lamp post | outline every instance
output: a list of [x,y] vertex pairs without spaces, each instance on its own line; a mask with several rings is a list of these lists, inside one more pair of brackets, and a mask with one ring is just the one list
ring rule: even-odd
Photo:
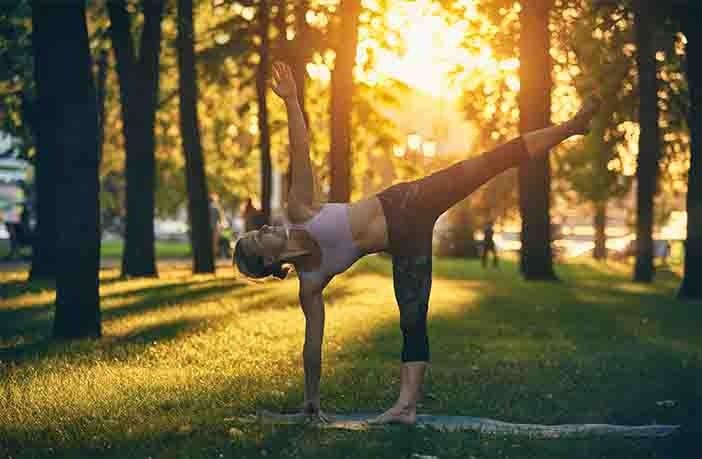
[[398,157],[405,157],[412,158],[417,162],[421,161],[422,166],[427,158],[433,158],[436,154],[437,146],[435,141],[431,139],[426,139],[419,133],[414,132],[407,135],[405,145],[393,145],[393,154]]

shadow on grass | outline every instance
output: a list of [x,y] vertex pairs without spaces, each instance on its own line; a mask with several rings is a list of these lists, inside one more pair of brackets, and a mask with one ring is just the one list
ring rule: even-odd
[[[55,355],[63,355],[67,352],[76,358],[95,352],[95,347],[108,346],[112,343],[122,344],[134,341],[144,341],[138,337],[143,334],[152,338],[150,341],[175,339],[176,336],[195,329],[197,324],[205,324],[208,319],[165,322],[146,330],[117,339],[92,341],[93,345],[88,345],[90,340],[79,342],[86,345],[71,346],[71,342],[54,341],[51,336],[53,313],[53,303],[6,310],[0,310],[0,338],[10,345],[0,351],[0,360],[9,361],[19,364],[26,359],[46,358]],[[180,307],[184,304],[196,302],[208,297],[221,295],[241,288],[242,284],[219,285],[225,281],[216,280],[205,282],[193,282],[175,285],[157,286],[109,295],[104,298],[119,299],[137,297],[135,301],[123,305],[105,308],[101,311],[103,323],[124,317],[143,314],[156,310],[173,307]]]
[[50,290],[55,290],[55,281],[51,280],[37,280],[33,281],[25,280],[13,280],[11,281],[3,282],[0,286],[0,299],[7,300],[12,299],[27,294],[35,294]]
[[143,314],[155,310],[171,307],[180,306],[184,303],[192,303],[211,296],[222,295],[226,292],[233,292],[244,287],[241,283],[222,285],[225,281],[219,280],[210,280],[212,281],[182,283],[151,287],[112,294],[103,295],[101,299],[103,302],[107,301],[133,298],[137,300],[125,305],[105,307],[102,312],[103,320],[112,320],[128,315]]
[[[82,432],[60,453],[65,457],[90,455],[104,457],[172,457],[180,455],[194,457],[261,457],[263,450],[268,457],[349,457],[356,455],[366,457],[410,457],[413,453],[465,458],[467,450],[478,457],[682,457],[695,434],[692,422],[700,407],[700,361],[683,362],[688,352],[668,347],[669,340],[689,341],[690,337],[667,327],[662,343],[650,340],[646,326],[662,321],[670,312],[656,307],[662,296],[613,291],[596,294],[596,298],[613,295],[611,302],[585,301],[577,284],[516,283],[515,271],[508,267],[505,272],[490,273],[491,282],[477,282],[478,298],[462,311],[432,316],[430,326],[434,365],[426,384],[422,412],[488,416],[510,421],[549,423],[568,422],[615,422],[624,423],[679,422],[687,428],[681,436],[664,440],[589,440],[569,441],[496,438],[472,434],[449,434],[415,429],[391,428],[370,432],[333,432],[300,426],[235,425],[244,433],[242,438],[231,436],[225,416],[249,414],[230,409],[226,402],[236,403],[241,380],[213,386],[205,401],[195,388],[182,390],[171,403],[188,409],[167,415],[195,425],[193,430],[178,434],[178,425],[168,426],[171,431],[153,431],[131,438],[123,435],[109,442],[97,439],[106,432]],[[327,411],[377,411],[395,401],[401,339],[398,318],[375,328],[369,341],[360,345],[347,343],[333,357],[337,369],[324,375],[322,393]],[[130,358],[153,340],[176,340],[198,329],[202,320],[166,322],[115,339],[119,348],[128,348]],[[257,394],[256,408],[291,410],[301,401],[302,385],[298,380],[277,394]],[[266,286],[235,290],[228,298],[235,299],[258,295],[244,311],[268,307],[291,307],[296,304],[292,294],[273,304],[279,292],[265,292]],[[4,441],[10,452],[21,452],[29,443],[35,449],[56,447],[44,438],[27,443],[17,440],[27,433],[14,433]],[[330,304],[356,292],[341,284],[325,297]],[[676,311],[670,324],[687,320],[699,322],[701,313]],[[680,405],[670,413],[652,403],[662,398],[675,398]],[[271,381],[285,380],[284,368],[270,374]],[[651,312],[648,324],[640,324],[640,308]],[[248,381],[252,388],[267,387],[270,382]],[[132,311],[148,312],[154,305],[141,310],[135,301]],[[387,274],[387,265],[378,270]]]
[[[504,270],[489,272],[490,282],[476,282],[477,300],[466,300],[465,307],[457,312],[432,314],[429,323],[433,365],[426,383],[422,411],[489,417],[507,421],[547,424],[579,423],[652,424],[682,424],[681,433],[673,438],[651,443],[657,450],[687,454],[695,448],[700,434],[699,414],[702,410],[702,362],[698,350],[702,342],[698,331],[702,318],[701,306],[676,301],[669,286],[655,292],[632,292],[612,285],[617,282],[625,283],[629,280],[584,265],[566,270],[560,283],[521,282],[513,265]],[[336,355],[340,363],[371,352],[371,364],[335,370],[335,381],[329,384],[333,397],[343,398],[343,390],[336,389],[365,383],[379,387],[376,395],[386,407],[394,402],[399,385],[396,377],[390,381],[379,375],[377,369],[397,360],[402,341],[398,320],[375,327],[367,343],[345,347]],[[438,260],[435,279],[477,279],[475,265],[451,271],[452,261]],[[353,400],[364,410],[378,398]],[[665,400],[673,400],[672,405],[660,404]]]
[[[242,284],[233,284],[227,287],[223,286],[211,289],[198,289],[194,291],[187,291],[194,286],[201,286],[223,281],[193,282],[182,283],[138,289],[111,294],[103,295],[100,300],[104,304],[105,300],[125,298],[142,295],[142,300],[114,308],[102,308],[102,314],[103,320],[146,311],[178,301],[189,299],[197,299],[201,297],[239,288]],[[33,336],[37,334],[45,335],[50,327],[50,322],[53,318],[54,302],[25,306],[21,306],[4,309],[0,309],[0,339],[11,339],[17,336]],[[38,292],[46,290],[45,285],[51,285],[43,282],[36,288]]]
[[[53,313],[53,303],[0,311],[0,339],[10,344],[0,351],[0,360],[21,364],[23,360],[48,358],[59,355],[77,360],[96,352],[102,352],[106,349],[127,358],[136,358],[142,350],[131,346],[127,352],[119,348],[125,344],[144,343],[181,339],[203,326],[213,326],[211,318],[166,322],[119,337],[107,337],[96,341],[84,340],[83,345],[73,346],[71,342],[56,341],[51,338]],[[227,278],[156,286],[103,295],[103,303],[128,300],[123,305],[103,307],[101,312],[103,324],[122,318],[147,314],[154,311],[177,307],[188,307],[208,298],[219,298],[224,304],[237,305],[224,316],[233,315],[263,309],[298,308],[297,295],[286,294],[278,290],[267,291],[265,285],[245,287],[244,283],[234,283]],[[333,302],[351,294],[350,290],[340,285],[331,290],[327,300]]]
[[172,321],[166,321],[153,326],[141,327],[138,331],[115,337],[108,337],[97,340],[64,341],[51,339],[45,336],[35,341],[17,345],[7,349],[0,349],[0,361],[17,365],[21,365],[33,360],[45,359],[59,356],[68,360],[80,360],[95,354],[105,355],[102,351],[108,346],[111,354],[123,354],[122,349],[129,349],[129,357],[135,357],[155,342],[174,341],[195,332],[204,325],[202,321],[191,319],[183,319]]

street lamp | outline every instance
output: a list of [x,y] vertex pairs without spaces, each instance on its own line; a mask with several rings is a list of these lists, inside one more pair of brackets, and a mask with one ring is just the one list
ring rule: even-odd
[[407,144],[409,149],[413,151],[419,151],[420,148],[422,144],[422,138],[420,134],[414,133],[412,133],[407,136]]
[[436,142],[434,141],[429,140],[427,141],[422,143],[422,152],[425,157],[434,157],[436,153]]

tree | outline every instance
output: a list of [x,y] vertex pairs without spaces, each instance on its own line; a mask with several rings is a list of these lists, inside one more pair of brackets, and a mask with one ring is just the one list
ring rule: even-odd
[[180,120],[183,148],[186,160],[186,172],[188,195],[188,205],[193,253],[193,272],[198,273],[210,273],[215,272],[212,230],[209,214],[207,185],[204,171],[204,162],[201,145],[197,109],[197,77],[195,66],[193,15],[192,0],[178,0],[178,34],[177,39],[179,78]]
[[[477,69],[463,66],[457,72],[464,75],[461,101],[466,118],[476,127],[473,154],[480,154],[510,140],[518,135],[519,114],[518,109],[518,69],[516,55],[518,47],[520,5],[500,0],[490,0],[478,5],[480,14],[471,14],[464,5],[455,10],[448,10],[448,21],[456,26],[467,17],[471,21],[461,46],[473,55],[479,55],[488,47],[494,51],[492,57],[495,61],[494,71],[482,72]],[[511,170],[496,177],[469,196],[470,208],[476,228],[516,213],[518,197],[517,188],[517,170]]]
[[38,133],[41,155],[50,155],[55,158],[50,173],[55,185],[54,205],[58,216],[57,232],[55,236],[58,258],[54,329],[54,337],[61,338],[99,337],[101,333],[100,309],[98,285],[100,239],[99,234],[99,211],[97,106],[84,6],[82,2],[59,3],[46,1],[35,1],[32,7],[33,41],[35,61],[35,75],[38,98]]
[[681,20],[683,31],[687,39],[686,53],[687,59],[686,65],[690,99],[688,118],[691,139],[690,150],[690,167],[688,172],[687,213],[687,238],[685,242],[684,275],[678,294],[679,298],[690,299],[702,299],[702,179],[700,168],[700,161],[702,161],[702,139],[700,131],[702,99],[702,62],[696,53],[702,46],[702,31],[699,26],[699,21],[702,17],[702,9],[696,9],[686,8],[681,11]]
[[156,276],[154,229],[155,160],[154,155],[155,147],[154,126],[159,90],[159,60],[161,37],[161,21],[164,5],[163,0],[155,0],[143,2],[144,23],[140,38],[139,52],[137,57],[133,46],[132,25],[125,0],[115,0],[107,3],[110,20],[109,30],[116,60],[119,79],[126,155],[126,229],[122,268],[122,276]]
[[[307,76],[306,65],[311,56],[310,35],[310,29],[305,17],[307,12],[308,4],[307,0],[298,0],[295,4],[294,14],[295,20],[295,36],[290,46],[290,54],[291,67],[295,80],[298,93],[298,100],[305,119],[309,127],[309,117],[305,105],[305,92]],[[283,37],[286,31],[282,31]]]
[[352,101],[354,90],[354,78],[353,71],[355,62],[358,39],[358,23],[361,6],[360,0],[341,0],[339,8],[339,27],[336,39],[334,68],[332,72],[331,87],[331,134],[330,157],[331,174],[330,187],[330,202],[348,202],[350,197],[351,168],[350,163],[351,153],[350,149],[351,143],[350,137]]
[[23,155],[35,165],[35,191],[37,214],[37,224],[35,230],[29,279],[55,279],[57,258],[56,249],[56,208],[53,202],[56,193],[54,180],[52,176],[54,156],[50,155],[44,144],[46,139],[39,135],[36,105],[36,93],[32,53],[33,37],[31,32],[32,10],[28,1],[11,2],[0,9],[0,38],[4,44],[0,59],[0,78],[2,82],[0,92],[2,112],[0,119],[0,128],[21,139]]
[[655,5],[645,0],[635,0],[634,4],[637,53],[636,57],[639,80],[639,95],[640,99],[639,118],[640,125],[639,150],[636,175],[637,183],[636,260],[634,275],[634,281],[647,283],[653,281],[653,204],[658,174],[658,161],[660,154],[660,136],[658,123],[659,117],[658,99],[657,68],[655,56],[654,36],[655,22],[657,17]]
[[[519,95],[520,131],[524,133],[550,125],[551,107],[551,65],[549,51],[550,47],[548,23],[551,0],[525,3],[520,14],[521,31],[519,40],[520,58],[520,91]],[[556,276],[553,269],[551,245],[549,209],[550,205],[550,177],[548,155],[544,155],[543,159],[532,160],[519,168],[519,201],[522,220],[520,264],[522,274],[526,280],[555,280]]]
[[[684,111],[685,104],[679,101],[684,97],[684,85],[680,82],[678,58],[668,59],[662,64],[657,64],[657,54],[672,55],[665,50],[674,43],[669,38],[672,33],[669,19],[684,10],[683,15],[699,13],[700,9],[694,2],[687,0],[673,0],[663,3],[646,0],[636,0],[632,2],[623,2],[616,0],[594,0],[596,7],[614,6],[634,18],[636,61],[636,74],[638,78],[639,124],[640,131],[636,173],[637,187],[636,232],[636,261],[633,279],[638,282],[652,282],[654,273],[653,264],[653,249],[654,199],[658,189],[661,170],[661,159],[676,161],[674,152],[686,148],[685,143],[675,131],[680,131],[684,124],[680,112]],[[664,35],[667,39],[663,46],[656,41],[657,35]],[[661,135],[661,127],[669,128],[665,135]]]
[[101,50],[97,62],[96,87],[96,92],[98,111],[98,160],[101,161],[102,155],[102,150],[104,139],[104,127],[105,112],[106,86],[108,62],[107,50]]
[[258,11],[258,34],[260,38],[259,53],[259,61],[256,71],[256,90],[258,109],[258,125],[261,160],[261,206],[266,222],[270,221],[271,211],[272,179],[271,146],[268,118],[267,91],[270,65],[270,43],[269,32],[270,16],[268,0],[259,0]]
[[[626,139],[624,130],[618,129],[624,120],[632,120],[637,100],[634,88],[636,83],[632,77],[635,63],[631,52],[621,52],[633,41],[632,20],[626,20],[626,11],[618,11],[583,9],[576,15],[572,14],[567,5],[563,5],[558,41],[567,47],[561,52],[568,65],[577,65],[581,72],[573,79],[580,92],[587,96],[594,94],[601,98],[602,103],[591,124],[590,133],[575,146],[569,147],[559,159],[557,169],[558,176],[564,178],[570,189],[575,192],[579,201],[589,203],[594,211],[595,246],[593,253],[595,259],[606,259],[606,224],[608,203],[611,199],[623,197],[631,188],[631,179],[622,173],[620,152]],[[611,31],[616,27],[617,33]]]
[[[310,28],[306,20],[306,14],[308,10],[308,0],[297,0],[293,6],[293,14],[294,20],[293,24],[294,36],[290,44],[287,35],[288,26],[287,19],[289,13],[287,0],[278,0],[278,10],[276,18],[276,28],[278,32],[278,55],[280,59],[289,63],[295,80],[298,100],[305,122],[309,129],[309,117],[305,105],[305,92],[307,76],[306,65],[311,56],[311,50],[309,42],[310,36]],[[288,188],[291,182],[292,170],[292,162],[289,162],[285,177],[286,186],[283,190],[283,200],[287,199]]]

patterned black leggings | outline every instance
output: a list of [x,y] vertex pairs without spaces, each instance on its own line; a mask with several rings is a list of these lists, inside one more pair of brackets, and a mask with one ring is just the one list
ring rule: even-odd
[[416,181],[400,183],[378,193],[387,222],[389,241],[388,251],[393,257],[393,277],[395,294],[400,310],[400,320],[403,337],[402,362],[430,360],[427,330],[428,305],[432,281],[432,234],[435,222],[440,215],[452,206],[466,197],[487,181],[508,169],[518,165],[529,157],[524,140],[519,137],[477,157],[462,161]]

